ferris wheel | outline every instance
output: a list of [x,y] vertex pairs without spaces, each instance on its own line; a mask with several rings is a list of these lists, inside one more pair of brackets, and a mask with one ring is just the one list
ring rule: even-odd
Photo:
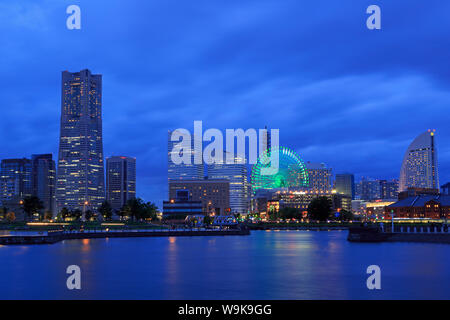
[[[304,163],[296,152],[288,148],[280,146],[268,149],[259,157],[257,162],[253,167],[251,175],[251,181],[253,192],[255,192],[260,189],[294,188],[299,187],[308,187],[309,181],[308,172]],[[272,165],[271,160],[273,153],[278,153],[279,157],[279,163],[278,168]]]

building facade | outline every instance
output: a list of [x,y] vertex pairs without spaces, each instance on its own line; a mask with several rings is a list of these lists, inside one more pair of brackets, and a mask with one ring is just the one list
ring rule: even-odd
[[1,161],[0,170],[1,175],[0,178],[1,198],[2,206],[15,210],[20,207],[20,202],[32,195],[32,163],[30,159],[23,158],[21,159],[4,159]]
[[380,186],[380,195],[381,199],[397,199],[399,191],[398,192],[399,187],[399,183],[398,180],[393,180],[389,181],[385,180],[379,180]]
[[64,207],[71,209],[80,209],[84,208],[94,210],[99,207],[105,198],[103,146],[102,133],[102,76],[93,74],[87,69],[73,73],[66,71],[62,72],[62,91],[60,137],[57,174],[56,193],[57,210],[60,211]]
[[355,190],[354,175],[352,174],[336,174],[335,179],[335,189],[337,193],[349,196],[353,199],[355,199]]
[[306,167],[308,171],[309,179],[309,190],[314,193],[327,193],[331,192],[332,188],[331,180],[332,174],[332,169],[327,167],[324,163],[317,163],[307,162]]
[[225,154],[223,163],[215,163],[208,166],[208,178],[218,180],[228,180],[230,185],[229,188],[230,190],[229,197],[231,213],[247,214],[250,206],[250,191],[248,181],[246,159],[241,158],[236,156],[231,164],[224,160],[227,159]]
[[[182,163],[178,164],[173,161],[175,156],[183,156],[183,153],[185,150],[176,149],[177,144],[179,144],[181,140],[177,140],[174,138],[183,136],[183,132],[179,130],[168,131],[168,181],[189,180],[202,180],[204,177],[204,168],[203,159],[201,164],[195,164],[194,161],[195,156],[194,143],[193,138],[191,141],[191,150],[189,150],[189,153],[186,158],[189,159],[188,163]],[[172,141],[173,138],[177,141]]]
[[[169,182],[169,200],[200,201],[202,205],[203,214],[222,215],[226,215],[230,214],[230,182],[227,180],[219,180],[206,179],[202,180],[196,180],[174,181]],[[182,197],[179,195],[185,194],[181,191],[187,191],[186,196]]]
[[127,202],[127,201],[136,197],[136,159],[134,158],[122,156],[114,156],[106,159],[106,199],[114,210],[120,210]]
[[43,203],[45,212],[56,213],[55,206],[55,193],[56,173],[56,169],[55,162],[53,159],[52,154],[39,154],[37,155],[32,155],[32,179],[31,177],[32,185],[32,195],[38,197]]
[[400,171],[399,188],[400,192],[407,190],[408,187],[439,189],[438,163],[437,158],[437,152],[435,138],[435,130],[428,130],[417,137],[409,146],[405,153]]
[[385,210],[385,219],[391,219],[392,214],[394,214],[394,218],[404,218],[415,219],[419,218],[424,219],[450,219],[450,196],[446,195],[417,195],[419,196],[408,197],[386,207]]

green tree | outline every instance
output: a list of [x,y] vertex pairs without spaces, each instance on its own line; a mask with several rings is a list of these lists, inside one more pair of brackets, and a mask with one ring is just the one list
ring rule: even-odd
[[308,207],[308,212],[310,219],[322,221],[326,221],[330,216],[332,212],[332,206],[331,201],[326,197],[322,196],[316,198],[311,201]]
[[108,201],[104,201],[98,209],[98,213],[102,215],[102,217],[106,220],[111,220],[112,216],[112,208],[109,202]]
[[40,211],[44,208],[43,202],[37,197],[35,196],[30,196],[32,197],[27,197],[23,200],[22,205],[23,210],[27,215],[29,219],[33,217],[34,214],[39,214],[40,218],[41,219],[42,219]]
[[86,221],[90,221],[94,216],[95,218],[95,215],[93,211],[91,210],[87,210],[85,213],[85,217]]
[[300,210],[295,208],[283,208],[278,212],[278,216],[283,219],[301,219],[302,215]]
[[157,216],[157,212],[158,208],[157,207],[154,203],[148,202],[144,204],[145,214],[145,219],[147,219],[156,220]]
[[65,207],[63,207],[60,212],[59,214],[64,222],[64,220],[67,220],[65,219],[71,216],[71,215],[70,211]]

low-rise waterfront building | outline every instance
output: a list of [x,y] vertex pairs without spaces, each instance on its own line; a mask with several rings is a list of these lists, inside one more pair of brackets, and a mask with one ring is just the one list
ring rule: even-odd
[[227,180],[203,179],[205,180],[194,180],[172,181],[169,182],[169,200],[176,200],[181,195],[180,191],[188,191],[184,196],[189,198],[182,201],[200,201],[202,204],[202,214],[221,215],[225,215],[230,214],[230,182]]
[[420,218],[425,219],[446,219],[450,218],[450,196],[446,195],[419,195],[405,198],[385,207],[385,218],[390,220],[393,213],[394,218],[405,218],[416,219]]

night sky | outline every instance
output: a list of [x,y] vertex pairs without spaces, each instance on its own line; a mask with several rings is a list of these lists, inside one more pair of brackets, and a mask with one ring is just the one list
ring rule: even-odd
[[[53,153],[57,159],[61,90],[61,70],[75,72],[86,68],[103,75],[103,122],[104,156],[123,155],[137,157],[137,195],[160,206],[167,193],[167,130],[178,128],[193,129],[193,120],[202,120],[204,128],[280,128],[280,144],[296,150],[305,161],[324,162],[336,173],[353,172],[358,179],[362,176],[387,179],[398,178],[402,157],[409,143],[418,135],[429,128],[436,129],[441,184],[450,181],[450,112],[450,1],[371,1],[229,0],[100,1],[22,0],[0,2],[0,48],[1,158],[29,157],[34,153]],[[382,8],[382,30],[369,31],[366,27],[366,8],[373,3]],[[82,30],[66,29],[66,7],[71,4],[80,5],[82,12]]]

